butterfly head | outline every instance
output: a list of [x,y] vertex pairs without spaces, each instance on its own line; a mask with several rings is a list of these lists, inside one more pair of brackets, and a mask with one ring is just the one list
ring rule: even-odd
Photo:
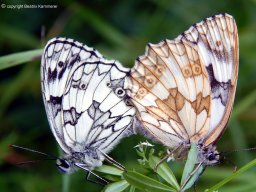
[[213,145],[205,146],[202,144],[198,144],[198,163],[203,162],[204,165],[209,166],[213,166],[220,163],[220,153],[216,150],[216,146]]
[[91,149],[87,149],[82,152],[74,152],[70,154],[65,154],[57,159],[56,161],[56,165],[59,170],[61,173],[70,174],[77,170],[77,168],[80,168],[88,170],[93,170],[94,168],[102,165],[102,161],[104,160],[104,157],[96,152],[96,151]]
[[58,169],[61,173],[70,174],[74,171],[74,165],[71,160],[72,159],[64,158],[58,158],[56,161],[56,165]]

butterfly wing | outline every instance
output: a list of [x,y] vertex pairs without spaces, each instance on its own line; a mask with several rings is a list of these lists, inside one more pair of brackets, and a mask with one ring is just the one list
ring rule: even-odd
[[62,119],[64,124],[63,130],[63,134],[66,144],[76,151],[83,151],[84,148],[99,149],[105,153],[109,152],[114,145],[122,138],[132,123],[135,110],[132,106],[127,105],[125,96],[126,94],[123,88],[125,80],[128,70],[124,69],[120,64],[114,61],[109,61],[102,58],[98,60],[87,60],[80,65],[73,74],[70,82],[67,86],[63,99]]
[[[132,71],[129,81],[129,85],[130,95],[134,104],[139,112],[139,119],[147,130],[158,140],[167,146],[173,148],[179,145],[185,141],[195,141],[206,138],[208,144],[212,143],[218,138],[225,128],[228,118],[230,114],[234,98],[237,77],[238,65],[238,50],[237,33],[235,23],[231,16],[227,15],[218,15],[193,26],[173,41],[167,40],[155,45],[149,44],[144,55],[138,58]],[[214,33],[215,41],[211,39],[212,44],[208,43],[210,37],[201,32],[204,28]],[[216,24],[208,25],[209,21]],[[218,50],[216,44],[221,45]],[[221,104],[221,112],[218,111]]]
[[153,134],[158,140],[169,147],[173,147],[177,146],[193,137],[197,134],[205,134],[209,127],[210,105],[210,86],[207,77],[207,73],[204,69],[196,48],[192,47],[185,42],[177,41],[171,41],[167,40],[155,45],[151,44],[147,47],[145,55],[138,59],[132,71],[130,85],[133,101],[139,112],[139,118],[147,130]]
[[208,78],[210,82],[211,90],[211,114],[209,134],[205,141],[205,145],[208,145],[217,141],[224,131],[229,119],[233,105],[238,77],[239,55],[239,46],[237,26],[233,17],[227,14],[221,14],[208,18],[192,27],[182,35],[181,35],[176,39],[187,41],[193,44],[197,44],[199,51],[208,74]]
[[[49,41],[46,47],[42,58],[41,75],[42,92],[48,119],[52,131],[58,143],[65,153],[69,154],[73,151],[82,151],[91,146],[96,148],[100,146],[104,152],[107,152],[117,141],[121,139],[121,134],[125,132],[129,126],[135,113],[133,107],[125,105],[125,98],[119,96],[114,93],[116,89],[122,87],[123,80],[129,70],[123,67],[118,63],[114,61],[108,61],[101,56],[96,50],[71,39],[60,38],[56,38]],[[108,87],[107,83],[114,84]]]

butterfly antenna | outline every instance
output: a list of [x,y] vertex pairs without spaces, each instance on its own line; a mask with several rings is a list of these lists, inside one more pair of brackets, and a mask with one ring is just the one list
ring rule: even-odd
[[46,153],[31,149],[19,146],[15,145],[10,145],[10,147],[17,148],[23,150],[28,151],[39,154],[49,157],[51,158],[49,159],[55,159],[55,160],[59,158],[53,155],[47,154]]
[[225,154],[232,153],[233,152],[246,151],[251,151],[256,150],[256,147],[251,147],[253,148],[238,149],[228,151],[224,151],[219,153],[220,155]]
[[[90,170],[84,167],[83,164],[78,164],[76,163],[75,165],[80,168],[84,170],[88,173],[87,178],[87,180],[92,181],[88,179],[88,178],[90,174],[94,176],[98,179],[102,181],[107,184],[109,183],[109,182],[101,177]],[[103,183],[98,183],[98,182],[96,183],[101,184]]]
[[18,166],[19,165],[23,165],[37,163],[41,161],[48,160],[55,160],[57,159],[49,158],[50,159],[45,159],[35,160],[31,160],[17,163],[14,164]]
[[42,25],[41,28],[41,32],[40,37],[41,35],[41,41],[42,45],[45,44],[45,32],[46,30],[44,25]]
[[107,161],[111,164],[113,165],[119,169],[123,171],[127,170],[126,169],[123,165],[116,161],[101,150],[99,149],[98,149],[104,156],[106,160]]

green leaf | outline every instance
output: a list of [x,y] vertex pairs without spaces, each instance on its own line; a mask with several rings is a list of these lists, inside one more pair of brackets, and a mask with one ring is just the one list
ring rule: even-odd
[[195,143],[192,143],[191,146],[190,150],[188,154],[188,158],[186,162],[182,177],[181,182],[181,190],[182,192],[187,190],[192,187],[195,182],[196,182],[198,178],[201,174],[203,172],[204,168],[202,164],[197,165],[195,169],[195,167],[197,160],[198,152],[197,147]]
[[253,160],[235,172],[235,173],[228,177],[223,180],[209,189],[205,190],[205,191],[210,192],[216,191],[217,190],[224,185],[233,179],[238,176],[242,173],[256,165],[256,159]]
[[30,61],[39,60],[42,54],[43,50],[44,49],[38,49],[36,50],[28,51],[17,53],[11,54],[4,56],[0,57],[0,70],[1,70],[15,66],[20,64],[25,63]]
[[[176,189],[179,189],[180,187],[177,181],[175,176],[169,166],[166,162],[162,162],[158,167],[156,172],[167,182],[171,185]],[[155,168],[156,164],[160,162],[161,160],[161,159],[155,156],[151,155],[149,158],[149,166],[153,169]]]
[[197,165],[201,167],[196,167],[197,170],[194,172],[192,177],[190,178],[189,179],[187,183],[183,186],[182,185],[182,190],[181,188],[180,192],[183,192],[187,190],[192,187],[199,177],[203,171],[204,169],[202,165]]
[[120,192],[125,190],[129,185],[130,184],[126,182],[128,181],[122,180],[114,183],[112,183],[110,184],[105,187],[104,192]]
[[124,172],[123,175],[127,182],[139,189],[144,190],[142,191],[157,192],[174,192],[177,190],[169,186],[168,186],[157,181],[153,179],[143,175],[134,171],[126,171],[128,172]]
[[188,154],[188,156],[183,172],[181,181],[181,185],[183,185],[184,181],[188,178],[190,174],[194,169],[195,165],[197,161],[197,157],[198,153],[196,144],[192,142],[190,150]]
[[103,166],[97,167],[95,168],[95,172],[96,171],[107,174],[119,176],[122,176],[123,171],[115,167],[110,166],[106,165],[101,165]]

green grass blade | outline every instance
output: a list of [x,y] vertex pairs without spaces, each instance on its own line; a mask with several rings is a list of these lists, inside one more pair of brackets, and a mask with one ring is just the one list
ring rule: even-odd
[[[70,180],[71,176],[67,174],[63,174],[62,177],[62,192],[69,192],[70,186]],[[64,153],[63,152],[59,146],[58,149],[60,156]]]
[[[248,148],[246,137],[243,127],[241,125],[241,121],[240,123],[237,119],[233,119],[233,121],[231,121],[229,125],[230,129],[229,130],[231,137],[232,142],[233,144],[233,148],[236,149],[244,149]],[[254,158],[250,157],[253,156],[249,153],[243,153],[243,155],[242,155],[239,153],[235,153],[234,155],[236,156],[237,162],[239,162],[240,165],[243,165],[250,161],[250,160]],[[240,142],[237,142],[238,141]]]
[[[170,168],[166,162],[164,162],[160,164],[157,169],[157,173],[167,182],[174,187],[174,188],[179,189],[180,187],[177,181],[175,176]],[[161,159],[155,156],[151,155],[149,158],[149,165],[153,170],[155,167],[155,165],[161,161]]]
[[204,191],[211,192],[215,191],[217,190],[224,185],[230,181],[244,172],[250,168],[256,165],[256,159],[253,160],[241,168],[233,174],[230,176],[226,178],[220,182],[209,189],[208,189]]
[[5,41],[8,40],[8,43],[15,47],[16,46],[22,46],[34,49],[40,45],[40,41],[30,33],[29,32],[19,28],[12,25],[4,24],[0,24],[0,29],[3,29],[1,30],[0,31],[0,35],[1,41]]
[[88,7],[85,7],[87,6],[76,3],[74,3],[70,8],[77,14],[93,27],[94,27],[97,32],[103,37],[110,42],[118,46],[124,46],[129,42],[127,38],[120,32],[108,23],[95,12]]
[[8,86],[6,86],[0,96],[0,120],[4,115],[6,110],[13,100],[15,100],[22,92],[22,91],[29,81],[31,81],[31,78],[35,72],[34,67],[35,69],[35,65],[31,66],[29,65],[25,65],[18,75],[9,82]]
[[144,190],[142,191],[157,192],[174,192],[177,190],[171,187],[161,183],[149,177],[143,175],[134,171],[128,171],[123,174],[123,175],[127,182],[139,189]]
[[21,64],[25,63],[30,61],[39,60],[43,52],[43,49],[38,49],[36,50],[28,51],[17,53],[11,54],[4,56],[0,57],[0,70],[1,70],[15,66]]
[[114,183],[112,183],[110,184],[105,187],[104,192],[121,192],[125,190],[127,187],[128,189],[129,183],[126,182],[128,181],[122,180]]
[[70,180],[70,176],[71,175],[65,174],[63,175],[62,176],[62,192],[69,192]]

